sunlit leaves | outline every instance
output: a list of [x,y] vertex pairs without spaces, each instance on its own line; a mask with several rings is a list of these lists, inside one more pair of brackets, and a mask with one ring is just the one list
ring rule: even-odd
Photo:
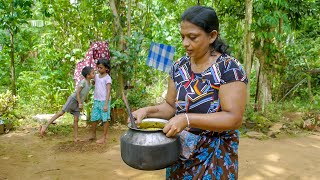
[[0,0],[0,28],[7,29],[8,29],[14,33],[17,33],[19,30],[19,26],[22,24],[27,23],[26,19],[31,17],[32,15],[31,8],[33,0]]
[[8,89],[5,93],[0,93],[0,117],[3,116],[13,110],[14,105],[15,105],[19,98],[19,96],[16,96],[12,94]]
[[[75,4],[70,4],[69,0],[54,1],[50,0],[0,0],[0,55],[1,69],[0,73],[2,89],[6,88],[10,83],[9,56],[10,29],[20,34],[15,37],[16,42],[15,46],[18,78],[18,92],[35,102],[42,101],[45,107],[50,107],[49,103],[44,100],[49,97],[51,103],[58,107],[57,103],[63,99],[55,99],[57,89],[69,89],[68,92],[62,93],[63,97],[72,92],[73,74],[76,63],[85,57],[91,41],[102,40],[109,40],[112,60],[112,75],[116,75],[119,71],[123,72],[126,79],[136,87],[135,91],[140,92],[128,97],[139,99],[152,91],[148,89],[154,82],[165,83],[167,74],[149,67],[145,65],[151,42],[162,43],[177,47],[174,59],[177,59],[185,54],[179,32],[179,25],[181,13],[188,7],[196,5],[198,1],[174,0],[159,0],[155,1],[149,0],[143,1],[131,0],[131,35],[128,36],[127,14],[128,10],[128,1],[122,0],[117,2],[121,23],[125,37],[126,45],[126,51],[119,50],[116,43],[119,39],[118,35],[113,33],[114,28],[113,17],[108,1],[102,0],[79,1]],[[261,45],[261,41],[264,40],[263,52],[266,52],[268,68],[274,70],[277,74],[272,78],[283,85],[273,84],[284,89],[293,85],[308,68],[320,68],[319,55],[320,34],[319,27],[319,2],[314,0],[303,1],[299,0],[253,0],[253,23],[251,29],[253,36],[253,44],[256,51]],[[216,1],[208,0],[200,0],[200,4],[213,7],[217,12],[220,22],[220,35],[232,47],[232,54],[241,60],[243,51],[243,37],[244,29],[245,1],[223,0]],[[29,26],[30,20],[41,22],[41,26]],[[283,24],[280,34],[279,23],[283,19]],[[313,79],[312,83],[319,86],[320,82]],[[32,85],[37,87],[39,91],[28,87]],[[118,82],[114,80],[114,88]]]

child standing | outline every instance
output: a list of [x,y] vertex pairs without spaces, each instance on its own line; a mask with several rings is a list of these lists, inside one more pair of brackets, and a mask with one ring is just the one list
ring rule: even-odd
[[83,68],[81,73],[85,78],[84,80],[80,81],[76,90],[76,91],[71,94],[67,100],[61,111],[57,113],[50,119],[46,125],[41,125],[40,128],[40,136],[44,136],[46,130],[51,123],[55,120],[61,116],[66,112],[70,112],[74,117],[73,129],[74,131],[74,140],[75,142],[79,141],[78,136],[78,124],[80,113],[80,109],[84,108],[83,107],[83,103],[87,98],[89,91],[91,87],[90,80],[94,78],[95,77],[95,73],[93,68],[88,66]]
[[94,81],[95,81],[94,100],[92,113],[91,117],[92,125],[92,134],[90,140],[92,140],[96,138],[96,133],[97,125],[99,120],[102,120],[103,124],[103,130],[104,128],[103,136],[102,138],[97,140],[96,143],[102,144],[105,143],[107,136],[109,125],[108,121],[110,118],[110,111],[111,113],[110,104],[110,96],[112,80],[109,74],[110,70],[110,63],[111,62],[106,59],[102,58],[97,61],[97,66],[99,74],[96,74]]

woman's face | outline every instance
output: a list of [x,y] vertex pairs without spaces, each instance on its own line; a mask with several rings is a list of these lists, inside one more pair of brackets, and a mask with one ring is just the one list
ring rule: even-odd
[[203,30],[199,27],[187,21],[182,21],[181,24],[180,31],[182,39],[182,43],[188,55],[189,56],[195,58],[200,58],[206,54],[206,53],[210,53],[210,44],[213,43],[217,36],[217,31],[215,31],[215,30],[208,34]]

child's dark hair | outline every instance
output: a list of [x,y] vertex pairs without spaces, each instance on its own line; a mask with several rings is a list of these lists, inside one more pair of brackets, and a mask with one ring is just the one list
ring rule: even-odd
[[87,75],[91,73],[90,72],[94,69],[92,68],[93,67],[87,66],[83,68],[81,74],[86,78]]
[[107,68],[107,73],[110,74],[111,67],[110,66],[110,61],[104,58],[100,58],[100,60],[99,58],[96,64],[98,65],[101,64],[105,67]]

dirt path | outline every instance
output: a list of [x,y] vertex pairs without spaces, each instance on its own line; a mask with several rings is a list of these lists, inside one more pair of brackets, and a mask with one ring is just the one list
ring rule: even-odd
[[[165,170],[153,171],[142,171],[131,168],[122,161],[120,154],[119,138],[123,131],[111,130],[108,144],[100,146],[93,143],[81,143],[75,144],[70,141],[72,137],[52,136],[41,139],[36,135],[35,131],[29,132],[11,132],[8,134],[0,136],[0,180],[5,179],[13,180],[20,179],[91,179],[142,180],[159,180],[165,179]],[[320,178],[320,134],[312,134],[303,137],[272,139],[262,141],[246,138],[242,138],[240,142],[239,153],[240,168],[239,173],[239,179],[244,180],[260,180],[264,179],[295,180],[315,180]],[[82,129],[79,134],[85,134],[86,129]]]

